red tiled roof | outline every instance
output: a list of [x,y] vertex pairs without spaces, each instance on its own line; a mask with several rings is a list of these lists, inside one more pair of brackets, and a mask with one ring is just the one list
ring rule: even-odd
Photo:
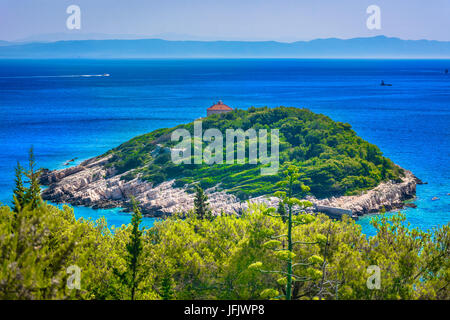
[[232,108],[222,103],[222,101],[220,101],[216,104],[215,104],[207,109],[207,110],[212,111],[210,110],[224,111],[233,110]]

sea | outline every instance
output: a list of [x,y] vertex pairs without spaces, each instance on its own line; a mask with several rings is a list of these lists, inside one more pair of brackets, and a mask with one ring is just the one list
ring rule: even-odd
[[[450,75],[443,71],[450,68],[450,60],[375,60],[275,59],[94,60],[74,59],[70,60],[0,60],[0,202],[10,206],[14,182],[14,168],[18,160],[26,165],[28,149],[33,145],[38,166],[51,169],[62,169],[68,160],[75,159],[74,164],[103,153],[138,135],[157,129],[188,122],[206,115],[206,108],[219,100],[234,108],[291,106],[308,108],[314,112],[324,114],[335,120],[349,123],[359,136],[379,147],[385,155],[404,168],[410,170],[427,184],[417,186],[416,208],[403,209],[410,227],[428,230],[450,222]],[[76,218],[95,219],[104,216],[109,224],[117,227],[130,222],[130,214],[117,209],[99,210],[83,207],[74,207]],[[368,215],[358,221],[366,235],[371,236],[376,232],[369,222],[375,215]],[[144,218],[144,226],[151,227],[155,220],[151,218]],[[381,80],[393,86],[380,86]]]

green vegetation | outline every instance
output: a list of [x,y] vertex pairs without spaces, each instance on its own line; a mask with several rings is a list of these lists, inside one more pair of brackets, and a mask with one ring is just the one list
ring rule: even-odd
[[[219,214],[213,219],[204,219],[193,212],[176,215],[157,223],[150,229],[140,229],[141,215],[135,203],[131,225],[108,229],[105,219],[94,221],[74,218],[73,210],[67,206],[60,209],[42,202],[39,196],[35,199],[29,197],[21,206],[15,197],[15,211],[6,206],[0,207],[0,299],[290,299],[450,299],[450,223],[428,233],[409,228],[402,213],[389,218],[385,214],[378,217],[372,222],[378,233],[370,239],[361,234],[361,228],[352,220],[344,217],[343,221],[334,221],[322,214],[312,215],[293,211],[294,205],[308,205],[292,197],[294,186],[306,191],[296,167],[290,166],[278,187],[287,191],[276,193],[282,199],[288,216],[284,220],[275,210],[254,204],[240,217]],[[373,264],[381,269],[381,286],[379,290],[370,290],[366,284],[369,276],[367,270]],[[67,271],[70,266],[78,266],[82,271],[80,289],[70,289],[67,285],[70,275]],[[29,195],[34,187],[31,180],[24,184],[22,179],[16,179],[17,188]]]
[[[296,198],[292,197],[294,185],[299,185],[303,192],[309,191],[309,187],[303,185],[299,180],[298,168],[294,166],[290,166],[284,172],[285,178],[278,183],[278,186],[285,187],[287,191],[279,191],[275,193],[280,199],[279,206],[277,211],[273,208],[269,208],[264,211],[264,214],[274,217],[280,217],[283,222],[287,223],[287,234],[276,235],[270,238],[272,239],[264,244],[266,247],[274,249],[278,258],[286,262],[286,271],[274,271],[260,270],[261,272],[270,273],[278,273],[285,276],[276,281],[280,284],[285,284],[285,300],[292,300],[292,292],[293,282],[307,281],[312,279],[296,276],[292,267],[310,265],[302,262],[294,264],[292,263],[293,259],[296,255],[293,251],[293,246],[300,244],[308,244],[303,242],[294,242],[292,238],[292,230],[295,225],[309,223],[314,218],[303,210],[312,205],[309,201],[302,201]],[[273,294],[273,297],[278,296],[278,291],[277,290],[266,291],[263,295],[268,297]],[[300,209],[296,216],[300,219],[293,220],[294,216],[293,209],[294,205],[298,206]],[[257,262],[249,268],[255,268],[255,266],[262,266],[262,262]],[[280,240],[284,239],[287,241],[287,247],[286,249]],[[286,207],[287,205],[288,211],[286,212]]]
[[196,191],[194,201],[194,211],[196,215],[199,219],[211,219],[212,217],[212,213],[209,207],[207,194],[206,195],[201,187],[197,186],[196,187]]
[[[175,145],[171,140],[171,132],[178,128],[186,128],[193,136],[193,123],[178,126],[174,128],[157,130],[130,140],[109,152],[113,157],[108,165],[116,168],[119,173],[129,172],[122,178],[128,180],[138,176],[142,179],[158,184],[168,179],[176,179],[176,186],[198,183],[204,188],[220,185],[221,188],[243,199],[255,196],[273,193],[280,190],[275,184],[283,179],[282,173],[290,164],[299,168],[299,180],[310,187],[311,193],[318,197],[324,197],[354,194],[375,187],[383,180],[398,180],[404,172],[390,160],[384,157],[378,148],[358,137],[348,124],[333,121],[324,115],[315,114],[306,109],[279,107],[274,109],[264,108],[251,108],[247,111],[238,110],[225,114],[218,114],[202,119],[203,130],[215,127],[225,134],[226,129],[268,129],[280,129],[280,174],[271,176],[261,176],[260,171],[261,165],[248,164],[248,151],[246,155],[246,164],[190,164],[176,165],[171,161],[169,148]],[[293,195],[298,197],[303,191],[294,186]],[[203,148],[207,145],[203,141]],[[248,138],[246,142],[248,149]]]
[[126,263],[125,269],[122,273],[116,269],[115,272],[121,284],[121,288],[125,290],[128,294],[125,294],[124,299],[128,298],[131,300],[135,300],[136,294],[138,290],[142,290],[142,287],[139,286],[143,281],[146,275],[143,271],[139,272],[142,268],[142,255],[143,247],[142,230],[140,230],[140,224],[142,220],[142,215],[134,198],[132,199],[133,211],[131,222],[131,231],[130,238],[126,246],[127,253],[125,257]]
[[13,211],[17,213],[24,205],[26,201],[25,197],[26,189],[23,182],[24,168],[20,165],[19,161],[15,169],[15,183],[16,187],[13,191],[14,203],[13,207]]
[[[450,299],[449,224],[431,233],[409,230],[403,224],[404,217],[399,215],[389,219],[383,216],[374,222],[379,234],[369,239],[360,233],[360,227],[351,220],[333,221],[323,215],[317,215],[306,224],[295,225],[292,229],[292,240],[312,244],[294,246],[291,252],[298,264],[305,260],[310,266],[295,267],[295,276],[304,280],[294,282],[291,299],[365,299]],[[286,225],[281,219],[263,214],[267,208],[252,206],[242,217],[220,216],[213,220],[190,217],[184,219],[170,218],[143,232],[141,259],[136,273],[147,276],[140,278],[134,299],[266,299],[285,291],[286,283],[278,273],[264,273],[253,269],[286,270],[284,251],[274,251],[268,243],[273,236],[286,233]],[[128,259],[127,245],[133,238],[133,227],[129,225],[109,231],[103,219],[95,222],[75,219],[71,208],[58,209],[48,204],[33,210],[28,207],[15,214],[7,207],[0,208],[0,299],[131,299],[129,282],[118,281],[115,270],[119,269],[123,272],[132,272]],[[369,290],[365,283],[370,274],[366,272],[368,265],[378,265],[381,269],[381,290]],[[73,264],[81,268],[81,290],[68,289],[66,283],[69,276],[65,270]],[[329,238],[328,253],[324,253],[327,236]],[[328,256],[324,271],[322,260]],[[258,260],[256,268],[249,267]],[[321,280],[325,272],[327,281]]]

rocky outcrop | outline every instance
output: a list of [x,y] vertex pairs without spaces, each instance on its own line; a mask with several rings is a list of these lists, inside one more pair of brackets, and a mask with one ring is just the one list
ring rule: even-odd
[[404,201],[414,198],[416,193],[416,185],[422,182],[410,171],[404,170],[405,174],[400,183],[395,183],[391,181],[382,183],[375,188],[359,195],[335,197],[315,201],[319,205],[328,206],[352,210],[352,212],[361,215],[371,213],[379,212],[383,207],[388,211],[401,208],[405,205]]
[[[126,210],[130,209],[129,199],[133,195],[140,204],[143,214],[150,216],[165,216],[177,212],[185,212],[193,208],[193,201],[194,195],[184,188],[174,187],[174,180],[164,182],[156,186],[149,182],[140,180],[139,177],[129,181],[121,178],[128,173],[119,174],[112,168],[105,166],[112,156],[104,156],[87,160],[76,166],[56,171],[45,170],[41,178],[41,184],[49,186],[42,193],[43,199],[58,203],[68,203],[73,205],[88,206],[96,208],[104,208],[121,207]],[[414,198],[416,189],[416,184],[420,181],[409,171],[405,171],[405,176],[401,183],[387,182],[363,194],[355,196],[345,196],[334,198],[318,200],[314,198],[307,199],[318,205],[349,209],[358,215],[379,211],[383,207],[387,210],[403,207],[405,200]],[[211,188],[204,191],[208,194],[211,209],[216,213],[239,214],[248,207],[248,203],[262,203],[276,207],[279,199],[272,197],[262,196],[243,202],[234,196],[216,188]]]
[[[118,174],[111,168],[104,168],[110,159],[110,157],[94,158],[83,162],[77,166],[57,171],[44,171],[41,178],[41,183],[49,187],[42,192],[43,199],[58,203],[68,203],[73,205],[90,206],[96,208],[103,208],[122,207],[128,210],[130,206],[129,200],[133,195],[139,203],[144,214],[154,216],[163,216],[176,212],[189,210],[193,208],[193,195],[183,188],[177,188],[173,186],[174,180],[164,182],[156,186],[149,182],[143,181],[138,178],[128,181],[121,178],[128,173]],[[222,191],[217,191],[212,187],[206,191],[209,197],[212,209],[216,212],[239,213],[246,207],[235,196]]]

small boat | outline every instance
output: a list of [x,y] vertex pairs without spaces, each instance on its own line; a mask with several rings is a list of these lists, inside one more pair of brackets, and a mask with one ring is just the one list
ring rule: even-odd
[[445,69],[444,73],[447,74],[448,74],[449,70],[448,72],[448,69]]
[[102,75],[105,77],[109,77],[111,75],[107,73],[106,73]]
[[392,86],[392,84],[390,84],[386,83],[382,80],[380,84],[382,86]]

